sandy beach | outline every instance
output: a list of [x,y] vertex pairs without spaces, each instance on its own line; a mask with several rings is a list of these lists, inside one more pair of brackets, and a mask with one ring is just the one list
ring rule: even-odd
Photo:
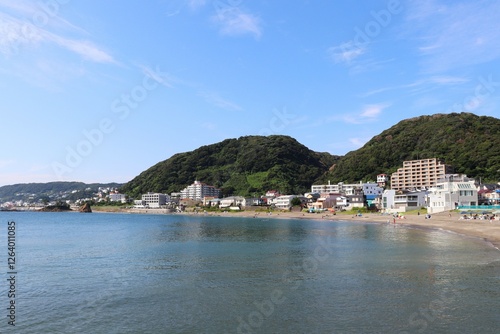
[[[491,221],[487,220],[471,219],[464,220],[459,218],[462,216],[457,212],[445,213],[433,214],[430,219],[425,219],[425,214],[417,215],[409,215],[402,219],[396,218],[394,224],[412,227],[448,231],[471,237],[479,238],[490,243],[495,247],[500,250],[500,221],[496,220]],[[393,224],[394,222],[392,215],[371,214],[364,214],[361,216],[355,216],[344,214],[333,215],[331,214],[313,214],[298,212],[287,212],[283,213],[274,213],[270,216],[265,213],[260,213],[259,217],[263,216],[273,218],[320,219],[318,220],[333,221],[372,222]],[[229,216],[244,216],[253,217],[256,213],[244,211],[246,212],[232,213]]]
[[[452,232],[466,236],[478,238],[490,243],[495,247],[500,250],[500,220],[492,220],[468,219],[466,220],[460,219],[461,215],[457,212],[442,212],[444,213],[433,214],[430,219],[425,219],[425,214],[417,215],[408,215],[403,219],[396,219],[394,224],[398,225],[419,228],[447,231]],[[354,216],[347,214],[340,214],[334,215],[330,213],[314,214],[299,212],[273,212],[270,215],[265,212],[256,212],[252,210],[245,210],[247,211],[224,213],[216,212],[210,212],[206,215],[225,217],[261,217],[279,219],[314,219],[328,221],[348,221],[357,222],[394,223],[392,215],[384,215],[376,213],[363,214],[362,216]],[[121,209],[109,210],[97,207],[91,208],[96,212],[115,212],[145,214],[167,214],[168,210],[156,209]],[[191,212],[186,212],[181,215],[203,215],[203,213],[196,214]]]

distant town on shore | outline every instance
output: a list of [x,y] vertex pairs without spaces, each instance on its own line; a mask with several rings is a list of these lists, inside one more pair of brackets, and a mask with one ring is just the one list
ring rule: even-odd
[[[301,194],[282,194],[279,189],[270,189],[263,195],[252,197],[235,195],[223,197],[220,189],[197,180],[180,191],[169,194],[150,192],[143,194],[140,199],[134,199],[120,192],[119,187],[98,187],[97,192],[88,197],[71,200],[65,199],[69,194],[64,194],[50,201],[36,202],[22,201],[1,203],[2,210],[37,210],[50,205],[55,206],[79,207],[85,204],[98,205],[115,205],[138,209],[163,209],[180,212],[190,208],[240,211],[253,207],[261,207],[273,210],[289,211],[295,208],[309,212],[334,212],[350,210],[367,210],[388,213],[402,213],[413,210],[423,209],[430,214],[453,210],[477,211],[496,214],[500,214],[500,184],[483,184],[463,174],[453,174],[454,167],[446,164],[439,158],[404,161],[402,167],[390,175],[379,174],[376,181],[346,184],[342,183],[312,184],[309,192]],[[77,189],[70,192],[76,193]]]

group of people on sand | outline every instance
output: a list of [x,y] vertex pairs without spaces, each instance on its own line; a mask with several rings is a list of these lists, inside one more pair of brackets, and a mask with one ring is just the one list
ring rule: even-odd
[[500,220],[500,217],[496,215],[492,214],[474,214],[466,215],[468,214],[463,214],[460,218],[460,220],[466,220],[470,219],[477,220],[488,220],[491,222],[494,220]]

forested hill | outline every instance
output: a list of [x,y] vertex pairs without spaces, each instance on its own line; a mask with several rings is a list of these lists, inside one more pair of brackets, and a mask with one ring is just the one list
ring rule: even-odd
[[446,163],[455,167],[455,172],[467,174],[468,177],[480,178],[484,181],[498,182],[500,178],[500,120],[494,117],[480,116],[469,113],[453,113],[449,114],[437,114],[430,116],[423,116],[404,120],[374,137],[360,149],[348,153],[339,161],[333,169],[318,180],[325,182],[329,179],[333,182],[356,182],[360,180],[376,180],[376,174],[385,173],[389,174],[401,167],[404,160],[409,160],[431,158],[442,158]]
[[241,195],[260,195],[270,189],[275,189],[287,194],[308,192],[312,184],[340,159],[328,153],[320,153],[312,151],[289,136],[272,135],[274,136],[247,136],[236,139],[228,139],[218,143],[201,147],[193,151],[174,155],[170,158],[151,167],[122,187],[122,191],[136,197],[149,191],[166,193],[177,192],[198,180],[222,189],[224,195],[236,194]]

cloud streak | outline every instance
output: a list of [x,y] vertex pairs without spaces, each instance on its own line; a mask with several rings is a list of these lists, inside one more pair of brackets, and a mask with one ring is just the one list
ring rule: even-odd
[[[0,14],[0,52],[6,55],[18,54],[20,48],[37,48],[44,44],[47,45],[56,45],[65,49],[89,61],[100,63],[116,63],[113,57],[107,52],[90,41],[85,39],[77,39],[64,37],[64,33],[69,30],[83,32],[85,31],[58,17],[55,10],[49,15],[35,4],[26,1],[10,2],[4,0],[0,0],[0,7],[4,7],[4,12]],[[46,20],[37,19],[37,17],[42,17]]]
[[354,124],[360,124],[372,122],[377,120],[384,109],[392,105],[388,103],[381,103],[379,104],[369,104],[364,106],[361,112],[354,115],[347,115],[343,116],[343,120],[347,123]]
[[211,19],[219,26],[221,34],[225,35],[234,36],[248,34],[253,35],[257,40],[261,37],[263,29],[261,20],[255,15],[248,13],[237,7],[234,7],[229,9],[219,10]]
[[344,63],[349,64],[357,58],[366,53],[366,47],[361,46],[354,43],[354,42],[350,41],[339,46],[330,47],[327,51],[330,56],[334,62],[339,63]]
[[409,1],[408,7],[405,31],[419,43],[416,50],[420,55],[422,68],[424,72],[434,73],[484,63],[500,57],[500,45],[498,41],[500,37],[500,31],[495,28],[500,20],[500,2],[487,0],[470,2],[456,2],[444,4],[444,2],[436,0],[427,1]]
[[228,100],[223,98],[216,93],[212,92],[200,92],[199,95],[204,98],[207,102],[219,108],[221,108],[230,111],[242,111],[243,109],[242,107]]

